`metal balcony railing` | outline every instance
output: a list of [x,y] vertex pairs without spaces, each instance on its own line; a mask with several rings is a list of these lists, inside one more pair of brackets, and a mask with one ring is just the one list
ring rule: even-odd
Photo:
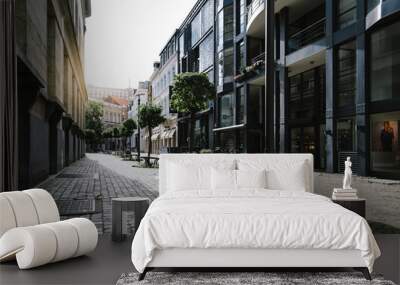
[[248,4],[247,11],[247,23],[254,13],[259,7],[264,5],[265,0],[253,0],[249,6]]
[[290,36],[288,40],[288,51],[289,53],[297,50],[307,45],[312,43],[325,36],[325,18],[321,18],[321,19],[308,26],[301,30]]
[[256,63],[257,62],[262,60],[263,62],[265,59],[265,52],[262,53],[256,56],[251,59],[252,64]]

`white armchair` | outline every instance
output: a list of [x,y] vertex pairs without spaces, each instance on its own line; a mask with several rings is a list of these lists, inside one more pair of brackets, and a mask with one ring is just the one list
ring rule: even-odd
[[58,209],[54,200],[48,192],[42,189],[29,189],[31,190],[8,192],[0,193],[0,262],[16,259],[20,269],[27,269],[62,260],[86,254],[94,250],[97,244],[98,238],[98,233],[96,227],[90,220],[83,218],[75,218],[63,221],[60,221]]

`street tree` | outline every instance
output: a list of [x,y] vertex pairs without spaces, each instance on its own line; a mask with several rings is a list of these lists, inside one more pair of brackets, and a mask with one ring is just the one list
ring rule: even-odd
[[129,146],[131,142],[130,139],[132,136],[134,132],[134,131],[137,127],[137,126],[136,122],[132,119],[130,118],[123,122],[122,129],[121,127],[122,132],[122,136],[124,139],[124,144],[126,147],[127,139],[128,137],[129,139]]
[[102,133],[104,128],[102,120],[103,112],[103,107],[100,103],[94,102],[89,102],[85,115],[86,126],[86,130],[91,130],[94,132],[93,133],[89,135],[88,143],[93,146],[101,144],[102,138]]
[[117,150],[119,147],[118,139],[120,138],[120,129],[118,127],[114,127],[112,133],[114,140],[115,146],[114,150]]
[[140,127],[143,128],[147,128],[148,130],[149,135],[148,152],[148,158],[146,162],[147,166],[149,166],[150,161],[150,157],[152,150],[151,135],[152,137],[152,129],[156,127],[165,121],[165,117],[161,115],[162,111],[162,110],[160,106],[155,105],[150,102],[146,103],[146,104],[141,106],[139,110],[138,122]]
[[174,79],[172,88],[171,105],[172,109],[180,113],[188,113],[190,116],[190,121],[188,139],[189,152],[192,152],[193,144],[193,132],[195,121],[195,114],[207,108],[208,101],[214,99],[215,93],[214,86],[209,80],[207,74],[203,73],[195,73],[189,72],[178,74]]

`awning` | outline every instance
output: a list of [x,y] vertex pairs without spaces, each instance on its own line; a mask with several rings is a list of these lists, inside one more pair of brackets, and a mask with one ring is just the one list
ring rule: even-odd
[[173,129],[169,131],[167,138],[169,139],[173,138],[174,135],[176,131],[176,129]]
[[154,141],[158,139],[159,138],[159,134],[153,134],[151,138],[152,141]]
[[167,138],[169,131],[170,130],[165,130],[167,131],[163,131],[161,135],[161,139],[163,139]]

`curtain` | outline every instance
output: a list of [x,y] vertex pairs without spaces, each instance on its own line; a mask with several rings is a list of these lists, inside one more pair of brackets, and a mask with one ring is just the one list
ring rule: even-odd
[[17,190],[18,176],[18,162],[17,127],[17,103],[16,80],[16,51],[15,28],[15,0],[2,0],[0,3],[0,192]]

